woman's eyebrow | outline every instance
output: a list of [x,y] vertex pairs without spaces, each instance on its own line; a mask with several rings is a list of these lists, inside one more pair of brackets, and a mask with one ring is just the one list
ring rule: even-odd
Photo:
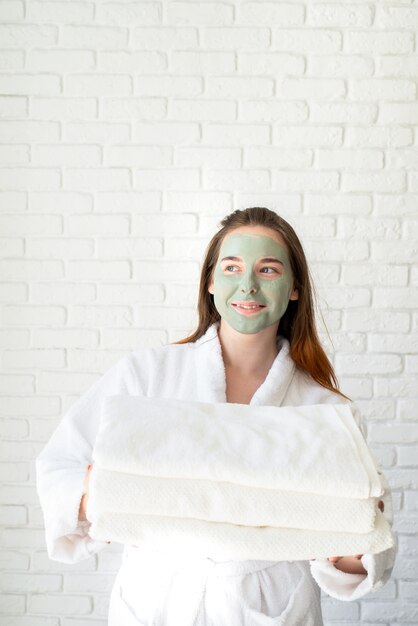
[[[284,266],[284,264],[279,260],[273,257],[265,257],[261,259],[260,258],[260,262],[265,263],[276,263],[281,265]],[[223,258],[222,257],[221,262],[226,261],[242,261],[242,257],[231,256],[227,256]]]

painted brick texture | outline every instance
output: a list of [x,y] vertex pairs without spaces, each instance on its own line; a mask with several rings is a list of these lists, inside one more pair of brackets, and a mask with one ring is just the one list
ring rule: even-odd
[[12,626],[105,626],[109,592],[120,561],[120,551],[113,546],[87,561],[70,567],[48,560],[44,544],[43,521],[35,489],[35,459],[65,411],[116,359],[141,346],[155,346],[184,337],[194,326],[200,263],[207,243],[223,216],[237,207],[269,206],[291,222],[303,241],[317,289],[318,301],[329,335],[320,319],[320,334],[333,361],[343,390],[357,401],[369,429],[369,442],[392,486],[399,553],[393,577],[381,592],[349,604],[323,598],[326,626],[411,626],[418,622],[418,579],[416,533],[418,518],[418,452],[417,399],[418,297],[417,52],[418,3],[414,0],[300,1],[226,0],[68,1],[3,0],[0,5],[0,466],[1,583],[0,622]]

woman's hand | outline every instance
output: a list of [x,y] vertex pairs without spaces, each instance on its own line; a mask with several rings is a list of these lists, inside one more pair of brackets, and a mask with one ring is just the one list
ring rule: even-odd
[[[334,564],[335,568],[346,573],[361,574],[367,574],[367,570],[363,566],[360,559],[364,555],[358,554],[353,556],[342,556],[328,557],[328,561]],[[378,505],[379,510],[383,512],[384,510],[384,502],[381,500],[379,500]]]
[[92,467],[91,463],[87,467],[87,471],[85,476],[83,485],[84,487],[84,492],[80,504],[78,519],[81,521],[87,521],[86,512],[89,488],[89,482],[90,474]]

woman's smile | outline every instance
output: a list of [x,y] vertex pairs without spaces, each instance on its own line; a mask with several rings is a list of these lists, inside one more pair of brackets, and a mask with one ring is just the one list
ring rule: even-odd
[[235,302],[230,304],[241,314],[246,315],[253,315],[259,312],[267,306],[253,301],[250,302]]

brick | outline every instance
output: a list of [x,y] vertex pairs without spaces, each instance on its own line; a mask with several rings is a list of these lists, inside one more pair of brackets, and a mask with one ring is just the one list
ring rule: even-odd
[[[10,51],[2,50],[2,54],[0,60],[0,71],[5,70],[14,70],[23,69],[25,63],[25,59],[24,52],[19,50],[14,50]],[[6,4],[6,2],[2,2],[2,6]],[[18,3],[13,2],[14,5]]]
[[401,234],[401,224],[398,219],[388,218],[377,218],[372,217],[364,218],[349,218],[343,217],[338,220],[340,236],[351,238],[371,240],[372,239],[384,239],[388,241],[399,239]]
[[270,32],[268,28],[257,28],[253,27],[249,28],[246,27],[220,28],[213,28],[201,29],[201,44],[205,48],[209,48],[221,50],[266,50],[270,44]]
[[28,296],[28,290],[27,285],[23,284],[11,283],[0,284],[0,301],[3,302],[15,303],[16,302],[23,302],[27,300]]
[[390,100],[390,101],[397,100],[415,100],[416,96],[416,86],[414,82],[410,80],[394,79],[373,79],[370,78],[362,80],[356,80],[354,79],[350,81],[349,91],[348,96],[357,101],[368,100],[375,100],[379,101]]
[[125,280],[130,278],[130,266],[128,262],[122,261],[107,261],[92,260],[90,261],[69,261],[67,268],[66,277],[71,280],[111,280]]
[[95,250],[94,240],[69,238],[66,237],[56,238],[57,239],[32,238],[28,241],[26,249],[28,254],[32,255],[38,258],[55,258],[58,256],[68,259],[75,258],[93,258]]
[[331,53],[340,51],[342,47],[342,38],[341,33],[331,30],[322,29],[318,30],[306,28],[295,30],[288,30],[272,27],[272,49],[287,52],[293,52],[309,54]]
[[304,24],[304,7],[301,5],[294,5],[290,3],[258,2],[248,2],[241,4],[240,2],[237,6],[237,14],[236,21],[238,24],[251,25],[255,24],[281,26],[298,26]]
[[290,75],[295,76],[305,74],[305,61],[303,56],[295,53],[263,51],[262,53],[254,52],[244,52],[238,47],[237,54],[237,62],[239,73],[246,75],[271,75],[275,76]]
[[397,27],[410,29],[418,27],[418,12],[417,8],[409,7],[398,7],[394,6],[390,7],[376,5],[375,25],[379,27],[384,27],[395,28]]
[[52,141],[59,141],[59,126],[58,122],[19,121],[9,121],[0,121],[0,133],[3,142],[12,142],[31,141],[35,142]]
[[389,306],[392,308],[412,308],[416,309],[418,306],[418,288],[406,287],[405,288],[399,287],[392,287],[388,288],[374,288],[374,302],[376,306],[381,307]]
[[343,263],[341,266],[341,280],[344,285],[367,285],[374,286],[378,285],[391,286],[399,286],[406,285],[408,281],[408,270],[407,266],[389,264],[389,265],[373,263],[361,264],[351,264],[347,266]]
[[92,196],[86,193],[82,193],[66,191],[44,193],[41,192],[31,193],[30,198],[30,208],[32,213],[40,212],[43,213],[49,212],[54,213],[56,212],[65,214],[75,212],[79,214],[92,211],[93,201]]
[[150,27],[146,28],[133,28],[131,34],[131,44],[135,49],[156,50],[171,50],[193,48],[198,47],[198,42],[197,29],[189,27],[167,27],[154,28]]
[[[73,51],[69,50],[30,50],[27,54],[26,68],[33,71],[44,72],[50,71],[59,73],[76,71],[79,72],[94,69],[96,64],[95,60],[95,56],[93,52],[88,50],[82,51],[77,50]],[[50,4],[46,2],[37,3],[38,4]],[[73,5],[69,5],[69,8],[73,8]]]
[[41,2],[31,0],[27,7],[26,18],[31,21],[32,20],[47,24],[48,23],[78,23],[82,24],[91,21],[94,16],[94,4],[85,2],[47,2],[49,1]]
[[54,614],[65,615],[83,615],[92,613],[93,606],[91,597],[71,595],[67,595],[60,594],[55,596],[51,595],[36,594],[29,597],[28,602],[28,611],[31,613],[44,613],[48,615]]
[[336,367],[345,374],[371,374],[394,373],[399,373],[402,369],[402,361],[400,356],[391,354],[380,354],[377,356],[366,354],[368,355],[359,355],[336,355]]
[[33,347],[37,347],[46,348],[50,347],[57,348],[77,348],[96,347],[99,342],[99,333],[97,330],[77,329],[76,330],[63,328],[61,329],[35,329],[32,331],[33,337],[32,343]]
[[300,122],[306,121],[308,117],[308,108],[305,102],[296,102],[288,103],[275,100],[262,99],[264,100],[246,100],[239,103],[239,121],[252,121],[256,122],[267,121],[273,121],[280,124],[294,124]]
[[[0,410],[2,415],[7,416],[21,416],[34,417],[40,415],[44,417],[55,417],[59,412],[61,404],[59,398],[55,397],[19,397],[3,396]],[[28,480],[28,465],[23,464],[16,464],[15,468],[17,475],[14,477],[16,481]],[[10,354],[23,353],[29,355],[29,358],[33,358],[33,362],[39,362],[31,356],[37,352],[42,355],[44,350],[34,351],[36,350],[12,350]],[[64,355],[64,351],[60,351],[60,355]],[[56,353],[59,351],[49,351]],[[48,350],[45,351],[48,355]]]
[[208,124],[204,126],[202,131],[204,144],[220,145],[224,147],[242,145],[263,145],[269,143],[269,129],[268,125],[256,124],[243,124],[237,123],[232,125],[228,124]]
[[382,102],[379,107],[379,122],[382,124],[398,124],[400,119],[405,124],[418,124],[418,104],[413,102],[404,103],[392,102],[388,103]]
[[79,166],[84,165],[99,165],[102,159],[101,150],[98,146],[86,145],[82,146],[62,145],[43,145],[41,146],[34,146],[32,157],[33,163],[39,165],[75,165]]
[[86,120],[92,120],[97,117],[97,103],[95,98],[67,98],[63,96],[60,98],[31,98],[31,113],[33,117],[39,120],[55,120],[64,121],[85,119]]
[[132,232],[134,235],[147,236],[158,236],[195,233],[197,229],[197,217],[194,215],[179,215],[175,214],[153,215],[147,215],[134,215],[132,223]]
[[[28,98],[19,96],[0,96],[0,119],[5,118],[23,118],[27,116],[28,108]],[[0,120],[1,127],[3,131],[4,127]]]
[[[207,245],[207,238],[185,237],[178,236],[176,237],[171,237],[165,241],[165,258],[176,260],[194,260],[197,258],[202,258]],[[185,300],[178,302],[179,306],[184,305]],[[180,285],[176,285],[174,289],[182,289]],[[167,295],[168,293],[169,286],[167,286]],[[193,299],[196,294],[195,292],[192,299]],[[195,289],[194,285],[191,289]],[[190,303],[190,299],[186,301]]]
[[69,216],[66,225],[66,231],[70,236],[87,235],[93,236],[108,235],[126,235],[129,231],[129,220],[128,216],[112,216],[104,214],[100,215],[85,215],[79,216],[77,215]]
[[393,31],[387,30],[379,32],[375,32],[368,30],[365,32],[357,31],[346,31],[344,35],[344,46],[345,50],[351,51],[355,50],[359,54],[372,54],[374,55],[407,53],[413,51],[413,32]]
[[366,127],[362,126],[358,127],[352,127],[346,129],[345,138],[345,144],[349,147],[361,148],[362,147],[400,147],[412,145],[413,139],[411,129],[406,127],[388,126],[374,126]]
[[368,334],[368,344],[370,349],[374,352],[384,352],[405,353],[418,351],[418,334],[413,334],[409,333],[406,335],[391,333],[386,333],[384,334]]
[[68,321],[70,325],[78,328],[87,327],[93,328],[114,327],[126,327],[132,326],[132,315],[129,307],[115,306],[101,306],[91,305],[89,306],[71,306],[68,313]]
[[316,153],[316,164],[320,169],[337,168],[352,170],[370,169],[382,169],[384,165],[383,152],[375,150],[347,150],[318,150]]
[[111,146],[107,152],[105,158],[107,165],[126,166],[159,167],[171,165],[172,161],[172,149],[167,147],[165,148],[161,147],[127,146]]
[[65,353],[61,350],[11,350],[3,352],[3,363],[6,367],[16,369],[41,369],[46,368],[57,369],[64,368],[66,364],[65,357]]
[[61,184],[61,175],[58,169],[46,168],[28,168],[17,167],[13,168],[0,168],[0,186],[4,189],[17,189],[36,190],[49,189],[53,190],[59,188]]
[[281,78],[277,80],[276,92],[278,97],[282,97],[285,99],[307,99],[324,100],[328,101],[334,99],[340,99],[345,97],[346,93],[346,89],[344,80],[336,79],[320,79],[316,78]]
[[11,573],[9,572],[7,576],[2,578],[0,584],[0,588],[4,591],[15,591],[19,592],[26,591],[32,593],[41,593],[47,591],[56,591],[60,589],[62,584],[62,577],[59,575],[30,573],[31,574],[17,573]]
[[13,614],[15,617],[21,614],[23,615],[26,610],[26,597],[23,595],[19,595],[15,594],[11,595],[2,594],[2,597],[0,597],[0,614]]
[[169,328],[173,329],[176,328],[183,329],[185,325],[192,327],[194,322],[195,312],[194,308],[189,308],[181,307],[177,308],[171,307],[158,307],[158,310],[153,307],[147,307],[143,305],[135,307],[135,324],[139,325],[144,328]]
[[151,97],[149,98],[139,98],[131,97],[129,98],[102,98],[101,103],[101,107],[103,114],[106,119],[133,120],[131,119],[153,120],[158,120],[166,117],[167,109],[166,101],[162,98]]
[[62,217],[57,215],[4,215],[0,217],[0,229],[3,235],[16,236],[28,236],[40,234],[49,235],[60,234],[62,231]]
[[276,146],[295,147],[304,147],[313,148],[321,146],[332,146],[334,147],[342,145],[342,129],[330,126],[326,127],[320,127],[288,126],[283,128],[276,126],[273,130],[273,142]]
[[414,510],[412,511],[418,510],[418,491],[405,491],[404,496],[404,505],[407,511],[408,510]]
[[369,289],[355,288],[351,288],[346,286],[332,287],[327,286],[321,290],[321,299],[325,301],[327,306],[331,308],[340,308],[344,309],[349,308],[356,308],[370,305],[371,300],[370,291]]
[[8,1],[6,0],[0,3],[0,21],[8,21],[12,22],[17,21],[24,18],[24,6],[23,2],[13,1]]
[[134,328],[130,329],[113,329],[105,329],[101,332],[100,341],[101,347],[108,349],[125,349],[131,351],[135,347],[138,349],[144,347],[154,347],[160,345],[166,345],[167,341],[167,332],[164,330],[138,330]]
[[275,87],[273,79],[265,77],[242,77],[238,76],[228,77],[212,77],[208,76],[205,81],[205,93],[210,97],[238,98],[255,97],[261,98],[273,96]]
[[127,3],[111,2],[100,4],[96,7],[96,18],[100,24],[107,24],[124,26],[128,24],[132,26],[137,24],[144,25],[154,25],[160,23],[162,17],[161,13],[162,9],[160,3],[144,2],[131,2]]
[[[138,284],[126,284],[114,283],[112,284],[100,284],[98,291],[97,302],[100,304],[112,304],[117,301],[121,305],[125,304],[132,305],[138,298]],[[141,301],[151,304],[160,304],[165,300],[164,288],[160,285],[141,285]],[[143,253],[144,257],[149,255]]]
[[194,147],[180,147],[175,150],[174,158],[174,162],[177,166],[213,167],[224,167],[239,168],[241,164],[241,150],[238,148],[215,148],[200,146]]
[[294,192],[327,190],[336,191],[338,187],[339,177],[338,172],[318,172],[308,170],[304,171],[289,172],[281,171],[273,171],[273,177],[272,188],[277,191]]
[[178,123],[163,122],[159,123],[133,123],[133,139],[136,143],[149,144],[177,145],[182,144],[188,145],[192,142],[200,141],[200,129],[198,123]]
[[418,355],[414,354],[416,355],[407,355],[405,358],[405,372],[408,373],[418,373]]
[[27,305],[23,307],[15,306],[10,305],[3,308],[3,313],[2,317],[3,323],[7,325],[18,326],[22,325],[41,326],[49,325],[56,326],[60,326],[65,324],[66,315],[64,308],[55,307],[39,306],[39,307]]
[[[165,303],[170,307],[181,307],[187,302],[191,306],[197,304],[197,294],[196,285],[168,285],[166,292],[166,296]],[[169,256],[173,256],[171,252]]]
[[[68,367],[72,370],[80,372],[105,371],[111,367],[115,363],[126,355],[125,350],[107,350],[100,349],[96,350],[74,350],[68,351]],[[46,429],[46,426],[49,422],[49,420],[35,420],[37,430],[37,434],[41,431]],[[46,434],[43,439],[47,439]]]
[[71,169],[67,169],[64,173],[64,187],[67,189],[76,188],[74,189],[97,190],[111,190],[128,189],[130,186],[130,175],[128,169],[116,168],[103,168],[95,168],[81,169],[77,168]]
[[345,315],[345,329],[350,331],[373,332],[393,332],[394,328],[398,332],[408,333],[410,324],[409,315],[405,313],[397,313],[389,311],[376,311],[371,309],[363,311],[348,311]]
[[330,102],[311,102],[309,107],[310,109],[310,119],[312,123],[328,123],[371,124],[376,120],[378,107],[373,103]]
[[208,189],[219,190],[239,189],[243,191],[262,191],[270,186],[270,176],[269,172],[258,170],[233,170],[224,169],[220,170],[208,170],[203,173],[203,186]]
[[398,423],[396,424],[386,424],[382,425],[370,424],[368,429],[370,438],[374,441],[378,442],[397,443],[412,443],[418,441],[418,424],[404,423]]
[[15,238],[15,239],[6,238],[4,239],[0,239],[0,244],[3,256],[6,257],[10,256],[13,257],[22,257],[24,254],[24,240]]
[[[0,506],[0,522],[5,526],[16,526],[25,525],[27,522],[27,509],[23,506]],[[12,437],[8,437],[9,441]]]
[[404,172],[389,171],[379,173],[368,172],[366,173],[360,172],[356,173],[342,172],[341,177],[341,190],[345,192],[369,191],[386,192],[404,191],[406,187],[406,181]]
[[249,147],[244,150],[244,166],[255,167],[293,169],[305,169],[312,165],[313,157],[313,152],[309,150],[284,149],[277,147]]
[[164,208],[165,212],[192,212],[199,208],[199,216],[221,212],[224,215],[232,210],[231,197],[231,193],[207,191],[204,195],[198,192],[168,191],[165,195],[166,202]]
[[219,121],[223,122],[236,120],[237,116],[237,103],[225,100],[201,99],[194,100],[192,99],[170,99],[169,105],[168,118],[172,120],[186,121],[190,120],[197,121]]
[[383,620],[385,621],[390,620],[390,624],[395,626],[395,620],[399,621],[399,624],[407,622],[408,620],[413,622],[418,620],[418,607],[401,602],[399,601],[391,603],[385,602],[375,602],[368,604],[366,603],[362,604],[361,612],[362,620]]
[[77,141],[84,143],[91,143],[96,142],[105,143],[119,143],[129,141],[130,130],[128,124],[97,122],[86,123],[81,122],[68,123],[63,125],[63,141],[71,143]]
[[158,72],[162,72],[167,69],[167,55],[156,51],[103,51],[98,53],[98,68],[107,72],[120,72],[125,74],[130,72],[142,75],[151,74]]
[[[398,378],[394,376],[389,379],[376,379],[376,391],[378,395],[387,396],[391,396],[395,395],[400,398],[399,402],[402,403],[406,402],[407,398],[416,398],[416,377],[406,376]],[[410,407],[412,401],[408,401],[408,406]],[[415,416],[416,414],[416,403],[415,405]]]
[[29,146],[25,145],[9,145],[5,144],[0,146],[0,164],[15,165],[25,164],[29,162]]
[[81,25],[73,26],[66,25],[61,28],[61,46],[65,48],[67,46],[73,49],[81,48],[92,49],[97,49],[104,48],[108,50],[126,47],[128,40],[128,28],[124,28],[103,26],[83,26]]
[[63,265],[61,261],[51,260],[53,261],[41,261],[25,259],[4,259],[0,266],[0,279],[5,280],[9,280],[11,275],[16,280],[23,280],[27,281],[32,280],[38,280],[41,275],[44,280],[49,279],[63,278]]
[[307,193],[305,196],[305,211],[307,214],[322,215],[330,214],[335,217],[337,206],[339,214],[366,215],[372,211],[371,198],[367,195],[355,194],[351,195],[347,194],[342,196],[341,194],[311,194]]
[[346,6],[328,2],[326,3],[312,4],[307,7],[306,25],[317,27],[334,27],[338,28],[349,27],[362,27],[371,26],[373,21],[373,10],[371,6],[365,6],[350,4]]
[[58,40],[58,27],[49,25],[40,25],[24,24],[20,25],[10,24],[0,25],[0,39],[3,48],[18,49],[23,49],[35,47],[43,47],[54,46]]
[[162,96],[166,97],[175,96],[185,96],[194,97],[203,94],[203,79],[200,77],[180,77],[168,75],[164,76],[142,76],[135,77],[134,83],[134,93],[143,96]]
[[0,328],[0,348],[10,348],[15,349],[23,347],[27,347],[29,344],[29,330],[16,330],[12,329],[2,330]]
[[96,194],[97,202],[96,200],[97,207],[100,212],[114,213],[123,212],[150,213],[155,213],[159,211],[161,206],[161,194],[159,191],[151,192],[144,192],[128,191],[126,192],[99,192]]
[[132,93],[132,81],[130,77],[118,75],[93,75],[95,74],[85,75],[78,74],[65,77],[64,86],[64,94],[72,96],[80,96],[84,95],[91,96],[96,96],[113,95],[117,93],[121,95],[128,95]]
[[198,169],[182,169],[173,168],[169,169],[163,169],[153,170],[149,169],[133,170],[133,188],[141,190],[168,190],[166,189],[197,190],[200,186],[200,174]]
[[235,72],[235,52],[216,52],[203,50],[191,51],[177,51],[173,50],[170,54],[170,69],[176,75],[186,74],[190,75],[195,74],[207,75],[214,74],[220,75],[225,74],[231,74]]
[[414,241],[391,241],[390,246],[385,242],[371,242],[371,256],[373,260],[378,261],[400,263],[412,263],[418,259],[418,242]]
[[171,281],[177,281],[180,276],[183,281],[189,281],[198,280],[198,266],[197,262],[177,262],[155,261],[151,262],[141,261],[136,262],[134,259],[133,263],[134,269],[134,274],[133,278],[135,282],[152,283]]
[[167,13],[166,18],[170,24],[177,25],[195,25],[222,26],[232,24],[234,17],[234,8],[227,4],[211,2],[210,3],[172,2],[167,7]]
[[415,467],[417,463],[418,453],[418,446],[397,446],[398,458],[398,464],[402,466],[408,466]]

